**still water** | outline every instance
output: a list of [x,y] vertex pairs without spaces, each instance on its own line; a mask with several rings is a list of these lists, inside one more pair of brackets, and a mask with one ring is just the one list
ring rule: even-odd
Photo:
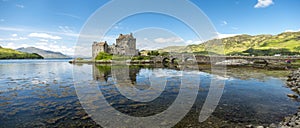
[[[129,73],[128,82],[132,85],[141,90],[150,88],[151,81],[158,81],[160,76],[167,79],[166,86],[163,91],[155,100],[148,102],[139,102],[128,99],[121,94],[118,90],[111,71],[112,67],[108,65],[73,65],[68,63],[67,60],[0,60],[0,127],[95,127],[100,127],[87,113],[83,108],[81,103],[78,98],[74,84],[81,83],[92,86],[96,85],[102,91],[107,103],[120,112],[130,116],[141,117],[151,116],[162,112],[167,109],[176,99],[180,89],[180,75],[175,75],[182,72],[177,69],[158,66],[129,66]],[[173,127],[244,127],[249,124],[258,125],[266,125],[281,121],[285,116],[295,113],[299,104],[298,102],[288,98],[285,94],[292,93],[290,89],[285,87],[285,76],[289,73],[286,71],[270,71],[262,69],[246,68],[227,68],[227,76],[219,76],[216,74],[211,74],[208,66],[199,66],[200,70],[195,75],[191,81],[200,79],[200,81],[197,98],[187,115],[177,124]],[[225,85],[222,97],[218,105],[212,114],[206,121],[199,123],[198,120],[201,109],[209,90],[210,80],[215,77],[225,80]],[[74,69],[82,71],[83,77],[79,79],[74,77]],[[150,82],[149,78],[154,74],[159,77],[152,77]],[[96,107],[105,111],[106,108]],[[176,74],[174,75],[163,75],[161,74]],[[122,72],[123,68],[118,71]]]

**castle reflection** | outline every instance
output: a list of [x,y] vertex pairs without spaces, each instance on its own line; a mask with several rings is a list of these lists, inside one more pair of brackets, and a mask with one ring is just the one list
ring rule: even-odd
[[102,82],[107,82],[110,77],[118,78],[120,80],[127,80],[131,81],[132,84],[135,84],[136,82],[136,78],[138,73],[140,72],[141,68],[152,68],[149,66],[131,65],[127,67],[125,66],[118,66],[106,65],[100,64],[102,65],[93,65],[93,80],[94,80]]
[[109,78],[117,79],[118,80],[130,82],[132,84],[136,84],[137,82],[137,76],[139,75],[140,71],[141,70],[148,69],[152,70],[155,68],[166,69],[181,70],[179,66],[177,65],[166,65],[162,64],[148,65],[113,65],[107,64],[109,65],[101,64],[94,64],[92,67],[93,71],[92,72],[93,76],[93,80],[95,80],[101,82],[107,82]]
[[181,70],[177,67],[172,67],[161,64],[157,65],[117,65],[112,65],[98,64],[94,64],[92,67],[93,71],[92,72],[93,76],[93,80],[95,80],[101,82],[107,82],[110,77],[117,78],[118,80],[129,81],[133,84],[136,84],[137,78],[136,78],[139,73],[141,69],[145,69],[162,68],[166,68],[170,69]]

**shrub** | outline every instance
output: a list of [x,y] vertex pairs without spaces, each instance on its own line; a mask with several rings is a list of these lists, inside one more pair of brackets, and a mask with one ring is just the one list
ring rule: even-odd
[[112,60],[112,55],[104,52],[100,52],[95,59],[96,60]]
[[150,56],[134,56],[136,57],[132,57],[132,60],[150,60]]

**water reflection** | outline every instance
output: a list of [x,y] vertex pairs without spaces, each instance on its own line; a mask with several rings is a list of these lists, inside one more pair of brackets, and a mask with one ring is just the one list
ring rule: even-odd
[[[151,88],[150,78],[158,79],[157,77],[166,76],[167,82],[164,90],[154,101],[141,103],[125,97],[118,91],[112,70],[114,68],[109,65],[72,65],[67,63],[67,61],[57,61],[53,62],[0,62],[0,127],[100,127],[89,116],[82,107],[78,99],[73,83],[73,68],[80,69],[87,77],[82,78],[81,82],[89,85],[93,82],[98,82],[97,87],[103,92],[108,103],[120,112],[137,117],[154,115],[165,110],[173,103],[177,96],[180,86],[180,67],[174,68],[167,68],[163,66],[148,66],[130,65],[128,70],[120,68],[116,71],[129,74],[126,80],[133,86],[140,90],[146,90]],[[291,93],[290,89],[284,87],[284,83],[285,71],[272,71],[260,69],[244,68],[228,68],[227,76],[218,76],[218,74],[210,74],[208,65],[199,65],[200,71],[195,71],[195,76],[201,80],[199,87],[197,99],[193,107],[187,115],[182,121],[178,123],[175,127],[243,127],[248,124],[266,124],[279,121],[286,115],[295,113],[299,104],[285,96],[287,93]],[[210,80],[213,77],[226,80],[226,86],[221,100],[215,112],[203,123],[198,123],[198,117],[209,88]],[[99,109],[106,109],[95,106]]]
[[[213,77],[219,79],[226,79],[226,85],[222,99],[217,109],[211,117],[205,122],[200,124],[210,124],[211,121],[218,120],[217,126],[226,125],[231,126],[237,126],[244,127],[243,123],[248,124],[266,124],[279,121],[288,113],[293,113],[292,109],[296,109],[295,102],[292,101],[285,96],[290,90],[284,88],[284,80],[280,80],[285,76],[286,71],[271,71],[259,69],[233,67],[228,69],[227,76],[220,76],[217,74],[210,74],[210,73],[206,65],[199,65],[201,72],[198,73],[201,83],[197,100],[192,109],[185,119],[176,126],[180,126],[183,124],[189,124],[193,122],[195,126],[199,125],[196,120],[196,118],[200,111],[208,91],[210,80]],[[167,98],[167,101],[153,102],[151,103],[156,107],[146,107],[147,103],[142,105],[136,102],[123,102],[126,97],[122,97],[122,104],[113,106],[117,108],[123,106],[119,109],[121,112],[136,116],[145,116],[154,114],[156,113],[147,113],[147,111],[153,111],[160,112],[166,109],[174,99],[166,97],[171,97],[175,98],[178,92],[178,85],[180,76],[172,75],[166,75],[176,79],[169,79],[167,86],[168,85],[177,84],[177,88],[170,86],[166,89],[164,94],[159,98]],[[135,85],[138,89],[139,81],[145,79],[146,74],[154,70],[155,74],[165,76],[165,72],[174,71],[173,69],[164,68],[160,68],[149,66],[145,67],[141,66],[130,66],[129,70],[131,83]],[[108,82],[108,79],[112,77],[110,69],[112,67],[100,65],[97,69],[103,82]],[[124,107],[124,104],[131,105],[137,104],[140,105],[140,109],[136,110],[129,107]],[[115,97],[109,101],[112,102],[117,102],[121,99]],[[100,77],[95,74],[94,77]],[[161,108],[160,105],[166,106]],[[240,124],[238,126],[234,123]],[[275,107],[274,104],[278,104]],[[192,118],[195,121],[191,121]],[[136,111],[140,112],[135,113]]]

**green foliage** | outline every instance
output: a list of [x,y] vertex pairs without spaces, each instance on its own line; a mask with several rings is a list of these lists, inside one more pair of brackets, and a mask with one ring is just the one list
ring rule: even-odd
[[150,56],[135,56],[134,58],[133,56],[131,60],[150,60],[151,59]]
[[124,61],[132,59],[131,58],[131,56],[119,55],[113,55],[112,60],[119,61]]
[[300,50],[300,46],[296,46],[298,47],[294,47],[294,50],[299,52]]
[[152,56],[158,56],[159,54],[159,52],[157,51],[151,51],[147,53],[147,55]]
[[158,54],[161,56],[169,56],[169,52],[162,52]]
[[43,57],[35,53],[29,53],[19,52],[19,51],[7,48],[0,48],[0,59],[43,59]]
[[103,52],[100,52],[95,59],[96,60],[112,60],[113,55]]
[[275,54],[288,55],[295,55],[299,54],[296,52],[292,52],[288,49],[284,48],[276,49],[255,49],[251,48],[247,50],[242,53],[248,53],[249,55],[262,56],[274,56]]

